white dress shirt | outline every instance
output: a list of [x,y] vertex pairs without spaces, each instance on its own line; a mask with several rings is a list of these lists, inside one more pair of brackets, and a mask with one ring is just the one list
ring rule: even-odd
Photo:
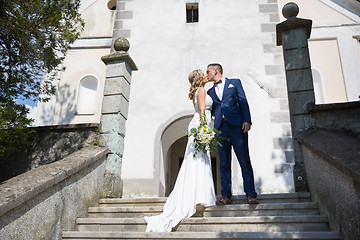
[[221,80],[222,82],[217,84],[215,87],[215,91],[220,100],[222,100],[224,88],[226,79],[225,78],[224,76]]

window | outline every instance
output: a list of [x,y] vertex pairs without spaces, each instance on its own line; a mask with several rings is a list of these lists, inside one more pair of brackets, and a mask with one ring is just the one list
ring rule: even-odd
[[186,3],[186,19],[187,23],[199,22],[199,8],[198,3]]
[[80,81],[78,95],[76,109],[76,114],[79,115],[92,115],[96,113],[98,94],[97,95],[98,84],[98,80],[93,76],[86,76]]

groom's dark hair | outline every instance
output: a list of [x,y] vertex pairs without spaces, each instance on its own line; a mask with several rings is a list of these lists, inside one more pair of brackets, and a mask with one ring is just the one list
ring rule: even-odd
[[214,67],[217,69],[218,69],[218,70],[222,75],[223,73],[223,69],[221,65],[222,64],[216,63],[212,63],[210,64],[206,67],[211,67],[209,66]]

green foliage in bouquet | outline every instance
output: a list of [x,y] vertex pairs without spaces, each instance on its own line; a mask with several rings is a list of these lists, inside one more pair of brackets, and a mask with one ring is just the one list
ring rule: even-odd
[[207,154],[207,151],[213,152],[215,150],[217,146],[222,146],[221,142],[228,139],[221,136],[220,137],[221,131],[209,127],[206,120],[205,111],[203,115],[204,116],[200,116],[200,125],[197,127],[192,128],[188,134],[189,137],[192,136],[194,137],[195,149],[194,156],[195,156],[197,152],[202,152],[206,154]]

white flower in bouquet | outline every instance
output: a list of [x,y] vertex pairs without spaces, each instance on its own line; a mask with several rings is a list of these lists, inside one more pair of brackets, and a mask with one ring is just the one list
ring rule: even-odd
[[195,156],[197,152],[202,152],[206,154],[207,154],[208,151],[212,151],[216,149],[216,146],[222,146],[221,142],[224,138],[220,136],[221,132],[221,131],[214,129],[210,128],[207,124],[205,114],[204,112],[204,115],[200,117],[200,123],[199,127],[195,128],[195,127],[191,129],[190,133],[188,133],[188,137],[193,136],[194,138],[195,147],[196,151],[194,153]]

